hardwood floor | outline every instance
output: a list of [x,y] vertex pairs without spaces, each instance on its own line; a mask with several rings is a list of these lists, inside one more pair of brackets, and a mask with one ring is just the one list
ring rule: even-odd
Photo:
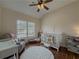
[[[57,52],[56,49],[49,47],[51,48],[47,48],[54,54],[55,58],[56,59],[79,59],[79,55],[71,52],[67,51],[67,49],[63,47],[62,48],[61,46],[59,50],[61,51]],[[26,48],[28,48],[30,46],[39,46],[43,44],[37,43],[29,43],[31,44],[26,44]]]
[[54,54],[55,58],[56,59],[79,59],[79,55],[68,51],[67,50],[66,48],[61,47],[59,52],[58,52],[54,49],[53,48],[49,48],[49,51],[50,49],[53,54]]

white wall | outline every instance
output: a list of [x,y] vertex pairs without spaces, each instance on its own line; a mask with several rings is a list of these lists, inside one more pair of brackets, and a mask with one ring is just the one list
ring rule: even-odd
[[11,10],[6,8],[2,8],[2,14],[1,14],[3,18],[2,19],[2,31],[0,32],[5,33],[10,33],[11,32],[16,33],[16,20],[21,19],[19,20],[24,20],[28,21],[35,22],[36,26],[36,35],[37,33],[40,29],[40,20],[38,20],[38,19],[31,16],[25,15],[19,12]]
[[43,32],[49,32],[53,33],[55,30],[55,33],[60,33],[64,32],[70,35],[79,35],[79,1],[78,1],[76,2],[75,2],[69,5],[59,9],[55,11],[53,11],[44,16],[41,21],[42,23],[42,27],[41,27]]
[[1,16],[2,12],[1,11],[2,11],[0,6],[0,35],[1,33],[1,28],[2,30],[1,25],[2,20],[1,22]]

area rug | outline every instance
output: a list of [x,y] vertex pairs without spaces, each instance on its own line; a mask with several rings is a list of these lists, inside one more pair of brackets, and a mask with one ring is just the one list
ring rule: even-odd
[[44,47],[40,46],[33,46],[31,47],[30,47],[24,51],[25,52],[21,55],[20,59],[54,59],[54,56],[51,51]]

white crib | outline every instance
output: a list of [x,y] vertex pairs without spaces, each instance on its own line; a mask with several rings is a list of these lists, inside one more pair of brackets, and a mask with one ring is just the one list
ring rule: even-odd
[[17,55],[17,59],[18,59],[18,44],[17,46],[15,42],[12,41],[14,40],[9,40],[7,41],[1,41],[0,44],[0,59],[2,59],[11,55],[15,55],[16,52]]

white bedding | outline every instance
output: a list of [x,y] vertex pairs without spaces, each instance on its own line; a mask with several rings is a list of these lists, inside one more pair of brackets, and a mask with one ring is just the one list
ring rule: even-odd
[[44,47],[40,46],[32,46],[34,47],[30,47],[24,51],[25,52],[21,55],[20,59],[54,59],[54,56],[51,51]]

